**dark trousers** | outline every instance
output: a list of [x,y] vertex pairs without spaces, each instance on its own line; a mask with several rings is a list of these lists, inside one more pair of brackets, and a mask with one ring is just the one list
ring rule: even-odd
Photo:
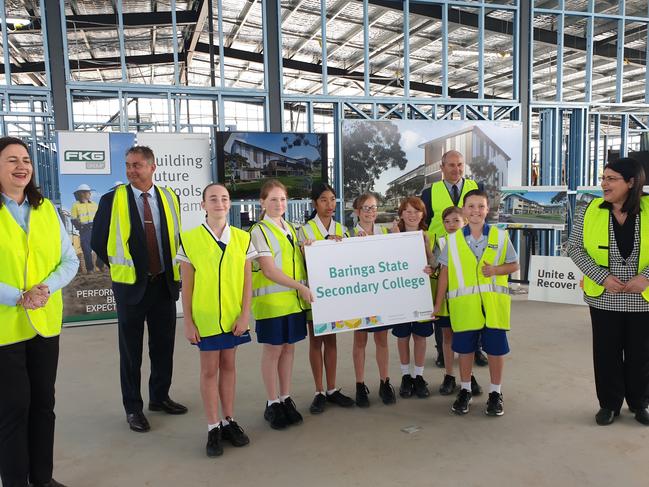
[[649,389],[649,312],[627,312],[607,311],[590,307],[593,335],[593,353],[595,380],[597,395],[601,407],[618,411],[626,398],[629,408],[646,408]]
[[127,413],[142,411],[143,402],[140,390],[144,327],[145,319],[147,323],[149,354],[151,365],[151,374],[149,380],[149,401],[160,402],[168,398],[172,378],[176,317],[175,301],[171,299],[163,276],[148,283],[144,296],[138,304],[132,305],[123,304],[116,300],[119,339],[121,387],[124,407]]
[[55,419],[54,409],[55,401],[55,387],[59,350],[59,337],[45,338],[38,336],[32,339],[11,345],[0,346],[0,475],[3,487],[27,487],[28,481],[36,483],[46,483],[52,478]]
[[[93,271],[95,266],[93,262],[93,252],[91,246],[92,225],[91,223],[82,226],[79,237],[80,237],[80,243],[82,250],[86,272],[90,272]],[[96,265],[100,271],[104,268],[104,264],[98,256],[96,259]]]

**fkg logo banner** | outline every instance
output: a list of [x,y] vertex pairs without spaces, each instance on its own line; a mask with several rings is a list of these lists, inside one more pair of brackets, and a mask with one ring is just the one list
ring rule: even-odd
[[111,174],[110,160],[109,133],[102,133],[58,132],[58,146],[60,170],[60,174]]

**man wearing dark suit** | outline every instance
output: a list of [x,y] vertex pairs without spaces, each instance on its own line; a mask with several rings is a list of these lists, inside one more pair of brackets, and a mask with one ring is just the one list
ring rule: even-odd
[[146,319],[148,329],[151,370],[149,381],[149,411],[165,411],[169,414],[183,414],[188,411],[186,407],[171,400],[169,394],[172,376],[176,318],[176,302],[179,295],[179,274],[174,262],[179,240],[180,221],[178,198],[171,190],[153,185],[153,175],[156,169],[154,153],[147,146],[134,146],[126,152],[126,173],[130,184],[118,187],[102,196],[94,219],[91,243],[92,248],[103,262],[109,263],[118,319],[121,390],[128,423],[132,431],[149,432],[150,426],[143,412],[143,402],[140,389],[144,325]]

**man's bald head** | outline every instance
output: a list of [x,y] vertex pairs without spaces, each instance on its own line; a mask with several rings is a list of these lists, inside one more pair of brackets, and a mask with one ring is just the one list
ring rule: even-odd
[[443,154],[441,161],[441,169],[444,180],[452,184],[458,183],[464,175],[464,156],[459,151],[451,150]]

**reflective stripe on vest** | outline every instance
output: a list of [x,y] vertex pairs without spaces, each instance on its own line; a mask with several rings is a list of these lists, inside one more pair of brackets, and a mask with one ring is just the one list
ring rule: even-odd
[[[431,187],[431,208],[433,212],[428,231],[431,242],[434,236],[438,238],[446,235],[443,223],[442,215],[445,209],[454,206],[451,196],[443,180],[434,183]],[[464,196],[470,191],[478,188],[477,183],[470,179],[464,179],[462,190],[457,206],[461,208],[463,205]]]
[[71,218],[76,219],[80,221],[80,223],[91,223],[93,220],[98,208],[97,204],[93,202],[82,203],[78,201],[73,204],[71,211]]
[[482,329],[485,325],[490,328],[508,330],[510,326],[510,298],[507,280],[509,276],[493,276],[489,278],[483,276],[481,269],[486,263],[493,265],[502,265],[505,260],[508,241],[506,231],[493,226],[490,230],[488,237],[488,244],[479,262],[466,242],[462,231],[458,231],[448,236],[448,263],[449,283],[447,296],[453,330],[458,332]]
[[[609,268],[609,238],[610,210],[605,208],[600,208],[604,198],[597,198],[591,201],[584,214],[583,233],[583,247],[596,264],[605,268]],[[638,268],[638,274],[649,265],[649,196],[642,196],[640,203],[639,225],[640,233]],[[597,297],[604,293],[605,288],[588,277],[584,275],[584,294],[591,297]],[[649,302],[649,287],[642,294],[643,298]]]
[[[116,188],[112,208],[107,249],[109,259],[111,278],[114,282],[132,284],[136,283],[136,269],[131,255],[128,241],[131,233],[131,224],[127,188],[125,184]],[[174,281],[180,281],[179,265],[175,258],[179,245],[180,219],[180,211],[178,199],[170,188],[156,187],[162,204],[161,218],[164,213],[167,228]]]
[[[306,224],[301,227],[307,239],[312,240],[324,240],[325,236],[321,232],[316,223],[314,219],[310,219]],[[340,237],[344,236],[343,226],[338,222],[335,222],[335,235]]]
[[183,248],[195,271],[192,298],[192,317],[201,337],[206,337],[231,332],[242,310],[242,304],[245,275],[246,258],[251,236],[246,232],[230,226],[230,238],[224,253],[210,232],[203,224],[191,230],[182,233]]
[[[281,285],[265,277],[257,263],[253,267],[253,292],[252,309],[256,320],[278,317],[303,311],[309,309],[310,305],[301,299],[297,290]],[[294,245],[290,243],[284,234],[274,225],[263,221],[256,224],[253,228],[258,227],[264,236],[273,256],[274,265],[292,279],[306,285],[306,272],[304,264],[304,260],[297,241],[297,235],[291,224],[287,223]]]
[[[30,208],[29,222],[27,234],[19,225],[4,204],[0,210],[0,227],[2,231],[0,242],[0,281],[21,291],[28,290],[44,281],[56,268],[61,260],[61,240],[60,225],[55,208],[49,200],[45,199],[37,209]],[[61,289],[50,296],[45,306],[34,310],[26,310],[21,306],[0,305],[0,346],[28,340],[37,335],[48,337],[60,334],[63,308]]]

